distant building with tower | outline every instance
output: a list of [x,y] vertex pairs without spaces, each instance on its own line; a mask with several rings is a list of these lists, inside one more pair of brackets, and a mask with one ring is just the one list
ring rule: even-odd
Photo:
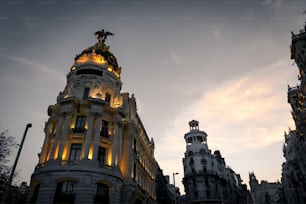
[[293,59],[299,70],[298,79],[301,83],[295,87],[288,87],[288,103],[290,103],[292,109],[291,113],[295,124],[295,130],[290,129],[288,133],[285,131],[285,140],[283,150],[285,161],[282,166],[282,181],[284,197],[287,203],[306,203],[306,138],[306,74],[305,76],[306,68],[306,23],[304,29],[295,35],[292,31],[291,54],[291,59]]
[[242,184],[242,180],[239,174],[237,174],[230,168],[226,166],[224,158],[221,155],[220,151],[216,151],[212,154],[210,149],[208,148],[207,139],[207,134],[199,129],[199,121],[193,120],[189,122],[190,131],[184,135],[184,137],[186,144],[186,151],[183,159],[184,173],[183,183],[184,185],[186,195],[185,199],[187,204],[202,204],[211,203],[216,204],[220,203],[239,204],[244,204],[249,202],[249,193],[245,184]]
[[103,31],[97,31],[98,43],[86,49],[76,56],[74,63],[67,75],[67,83],[63,91],[59,93],[56,104],[49,106],[48,111],[49,118],[45,125],[45,139],[39,157],[39,161],[31,177],[29,203],[108,203],[112,204],[127,203],[156,203],[156,196],[157,190],[156,179],[157,163],[154,157],[154,141],[147,134],[143,124],[137,112],[136,98],[128,93],[121,93],[122,83],[120,79],[121,71],[116,58],[105,43],[107,36],[113,33]]
[[259,183],[254,173],[250,173],[249,176],[249,183],[251,191],[252,203],[253,204],[273,204],[280,203],[280,194],[282,187],[281,183],[279,182],[274,182],[262,181]]

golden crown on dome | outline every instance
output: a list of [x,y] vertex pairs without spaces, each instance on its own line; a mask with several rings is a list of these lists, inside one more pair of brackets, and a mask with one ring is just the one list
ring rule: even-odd
[[103,29],[100,31],[98,31],[93,34],[97,35],[98,42],[94,45],[86,49],[79,54],[75,56],[75,63],[77,64],[90,63],[94,63],[99,65],[106,66],[107,64],[107,70],[114,73],[119,79],[120,77],[121,71],[121,67],[118,66],[117,60],[113,53],[109,51],[109,45],[108,47],[105,43],[105,39],[106,41],[107,37],[114,34],[110,32]]

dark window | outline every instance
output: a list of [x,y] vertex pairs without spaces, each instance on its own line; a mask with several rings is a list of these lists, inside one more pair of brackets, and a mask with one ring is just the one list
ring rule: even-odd
[[209,187],[209,182],[208,178],[205,178],[205,186],[208,187]]
[[111,95],[108,93],[106,93],[105,98],[105,102],[110,103],[111,99]]
[[194,191],[194,198],[197,199],[198,197],[198,192],[196,191]]
[[90,88],[86,88],[88,87],[84,88],[83,96],[83,100],[86,99],[88,99],[89,93]]
[[79,161],[80,159],[81,152],[82,146],[82,144],[71,144],[70,154],[69,159],[69,161]]
[[137,169],[136,163],[134,163],[133,168],[133,177],[135,180],[136,176],[136,167]]
[[74,187],[76,182],[72,181],[62,181],[64,182],[59,182],[57,185],[53,203],[58,203],[73,204],[75,199],[75,192]]
[[191,156],[189,163],[192,167],[194,164],[194,160]]
[[192,138],[190,136],[187,140],[187,144],[192,144]]
[[109,186],[105,185],[107,184],[98,183],[97,185],[97,189],[96,194],[94,198],[94,203],[108,204],[109,202]]
[[36,184],[38,185],[35,185],[32,196],[30,202],[31,203],[36,203],[38,197],[40,186],[40,184]]
[[75,128],[73,130],[74,133],[84,133],[85,131],[86,116],[77,116],[75,124]]
[[76,74],[77,75],[86,74],[90,74],[95,75],[102,76],[102,71],[98,70],[90,69],[80,69],[82,70],[78,70]]
[[206,193],[207,197],[209,198],[211,194],[210,195],[210,190],[207,190]]
[[106,152],[106,148],[100,147],[99,146],[98,152],[98,156],[97,160],[101,163],[104,164],[105,162]]
[[142,204],[142,200],[141,200],[138,198],[136,198],[135,204]]
[[134,140],[133,147],[134,153],[138,154],[137,153],[137,141],[135,137]]
[[201,163],[205,165],[206,163],[207,165],[207,160],[205,159],[201,159]]
[[196,179],[194,179],[192,180],[193,186],[195,189],[197,186]]
[[100,136],[108,138],[109,136],[108,132],[108,128],[109,124],[108,121],[102,120],[102,128],[100,134]]

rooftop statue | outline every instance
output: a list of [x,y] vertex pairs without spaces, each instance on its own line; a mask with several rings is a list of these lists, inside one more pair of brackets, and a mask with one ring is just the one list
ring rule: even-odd
[[112,35],[113,35],[115,34],[108,31],[104,31],[104,29],[100,30],[102,31],[98,31],[93,34],[97,35],[98,42],[101,43],[101,42],[104,43],[107,37],[107,36]]

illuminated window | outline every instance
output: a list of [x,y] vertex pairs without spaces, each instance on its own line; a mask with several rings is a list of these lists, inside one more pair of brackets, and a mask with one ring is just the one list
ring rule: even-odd
[[54,197],[54,203],[62,203],[73,204],[75,199],[75,192],[74,187],[76,183],[75,181],[62,181],[57,184],[56,191]]
[[109,186],[105,184],[99,183],[97,185],[97,189],[96,194],[94,198],[94,203],[108,204],[109,202]]
[[98,152],[98,156],[97,160],[101,163],[104,164],[105,162],[106,152],[106,148],[100,147],[99,146]]
[[104,120],[102,120],[102,128],[100,134],[100,136],[108,138],[109,137],[108,130],[109,122]]
[[87,88],[84,88],[83,96],[83,100],[88,99],[89,93],[90,88],[86,87]]
[[79,161],[80,159],[81,152],[82,146],[82,144],[71,144],[70,154],[69,159],[69,161]]
[[73,130],[74,133],[84,133],[85,131],[86,116],[77,116],[75,124],[75,128]]

